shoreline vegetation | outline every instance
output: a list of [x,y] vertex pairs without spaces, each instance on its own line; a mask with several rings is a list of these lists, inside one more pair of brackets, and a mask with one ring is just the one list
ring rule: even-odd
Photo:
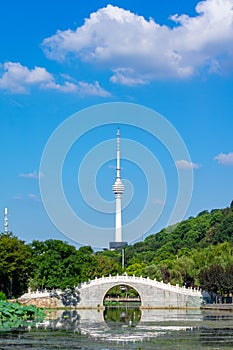
[[28,326],[34,324],[34,323],[43,321],[46,316],[45,311],[41,308],[37,308],[33,305],[27,306],[22,306],[16,302],[9,302],[4,300],[0,300],[0,331],[12,330],[12,329],[24,326]]
[[[34,240],[29,244],[19,239],[12,233],[0,233],[0,292],[5,293],[8,299],[16,299],[22,295],[28,290],[34,291],[39,290],[53,290],[60,289],[64,291],[68,289],[72,290],[81,283],[104,276],[126,274],[130,276],[146,277],[174,285],[184,286],[188,288],[199,288],[207,292],[207,303],[216,303],[220,302],[232,303],[233,283],[233,200],[229,207],[222,209],[204,210],[195,217],[191,217],[172,226],[163,229],[157,233],[149,235],[143,240],[127,246],[123,249],[95,251],[89,246],[84,246],[77,248],[61,240],[49,239],[45,241]],[[132,291],[122,290],[110,293],[110,297],[124,296],[135,297]],[[121,263],[124,255],[124,264]]]

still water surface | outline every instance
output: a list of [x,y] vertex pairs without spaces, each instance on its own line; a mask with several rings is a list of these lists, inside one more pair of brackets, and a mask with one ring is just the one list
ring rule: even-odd
[[103,313],[96,310],[58,311],[50,314],[48,318],[44,322],[27,327],[23,326],[19,328],[5,331],[0,331],[0,349],[32,349],[36,350],[55,349],[109,350],[122,349],[158,349],[162,350],[177,349],[183,350],[212,349],[233,349],[233,312],[190,310],[141,310],[137,308],[126,308],[108,308]]

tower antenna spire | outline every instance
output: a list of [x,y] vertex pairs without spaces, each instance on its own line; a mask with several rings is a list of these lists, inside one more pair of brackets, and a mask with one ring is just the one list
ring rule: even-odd
[[116,178],[119,179],[120,179],[120,169],[121,171],[120,166],[120,130],[118,127],[117,136],[117,166],[116,170],[117,170]]

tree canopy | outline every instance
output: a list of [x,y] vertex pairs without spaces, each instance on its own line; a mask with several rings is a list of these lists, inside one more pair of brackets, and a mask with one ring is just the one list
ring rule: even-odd
[[121,264],[122,250],[107,250],[95,252],[90,246],[85,246],[78,249],[66,242],[50,239],[43,242],[36,240],[29,244],[22,241],[12,234],[0,234],[0,291],[4,292],[8,297],[21,295],[29,287],[34,290],[41,289],[72,288],[80,283],[97,277],[120,274],[124,272],[130,275],[143,276],[174,284],[184,285],[188,287],[199,286],[211,292],[229,295],[233,290],[233,208],[232,202],[230,208],[220,209],[215,209],[210,212],[204,210],[195,217],[191,217],[173,226],[168,227],[155,234],[150,235],[143,241],[125,247],[125,267],[123,272]]

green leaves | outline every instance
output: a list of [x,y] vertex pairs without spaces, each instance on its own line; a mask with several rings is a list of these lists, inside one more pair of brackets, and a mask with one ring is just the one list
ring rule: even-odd
[[30,248],[22,241],[10,233],[11,234],[0,234],[0,288],[7,296],[12,297],[12,295],[17,296],[23,293],[26,289],[29,269],[27,262],[31,255]]
[[120,272],[120,266],[116,261],[107,256],[96,253],[95,255],[91,247],[82,247],[78,250],[74,247],[65,242],[57,240],[48,240],[44,242],[32,241],[31,248],[33,253],[31,261],[32,269],[30,281],[30,287],[34,289],[39,288],[55,289],[59,288],[63,290],[67,288],[71,288],[78,285],[80,282],[84,282],[95,277],[99,277]]
[[22,306],[17,303],[9,303],[5,301],[0,301],[0,330],[4,329],[5,330],[19,327],[22,323],[22,322],[35,321],[40,321],[44,319],[45,315],[44,311],[41,309],[31,305],[32,306]]
[[233,292],[233,264],[228,264],[225,269],[223,266],[219,265],[213,265],[208,268],[206,268],[201,271],[199,276],[200,282],[201,287],[206,290],[211,292],[223,294],[228,294],[228,295]]
[[78,254],[76,248],[72,246],[65,242],[58,240],[48,240],[44,242],[33,241],[31,245],[32,253],[33,251],[31,261],[32,269],[30,281],[30,286],[32,289],[41,288],[45,288],[50,289],[59,288],[64,289],[68,287],[72,287],[79,283],[80,269],[79,259]]

